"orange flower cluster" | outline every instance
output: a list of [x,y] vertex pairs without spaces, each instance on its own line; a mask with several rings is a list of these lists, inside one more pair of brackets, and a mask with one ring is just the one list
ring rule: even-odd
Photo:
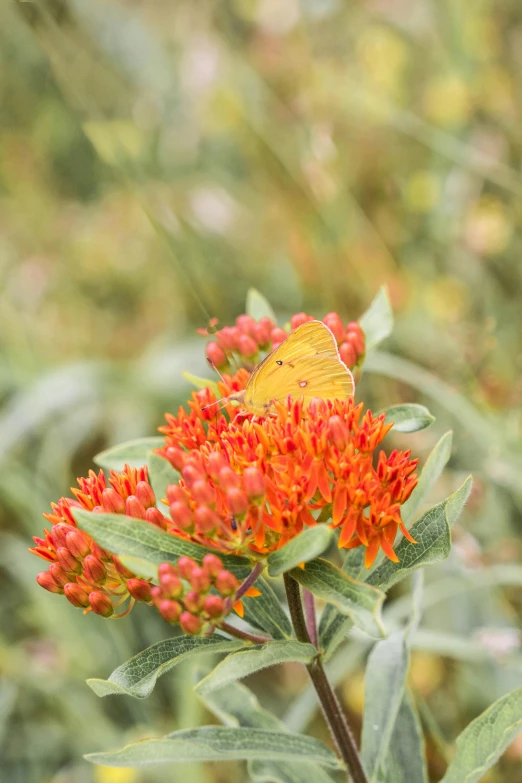
[[[267,553],[281,547],[306,527],[316,525],[319,514],[340,530],[339,545],[345,549],[365,545],[367,568],[372,564],[380,547],[391,560],[398,560],[392,546],[399,528],[408,539],[412,540],[401,519],[400,508],[410,495],[418,480],[414,474],[418,461],[410,458],[410,452],[393,451],[388,457],[382,450],[374,461],[375,451],[392,425],[384,422],[384,413],[377,417],[351,400],[328,402],[317,399],[305,409],[299,399],[276,405],[276,414],[257,422],[246,416],[238,416],[232,421],[214,408],[203,409],[216,398],[208,388],[194,393],[189,413],[180,407],[178,417],[166,415],[167,425],[160,429],[166,436],[166,446],[159,451],[181,474],[181,481],[167,490],[171,517],[178,534],[221,551]],[[249,375],[243,370],[233,377],[224,377],[223,391],[242,390]],[[236,410],[228,405],[227,410],[231,418]]]
[[78,529],[72,512],[74,508],[82,508],[90,511],[120,513],[139,519],[143,519],[163,529],[168,528],[169,522],[155,506],[155,495],[148,481],[146,468],[137,469],[126,466],[121,474],[111,470],[109,487],[101,470],[98,474],[91,471],[88,478],[78,478],[79,489],[71,489],[75,499],[63,498],[57,503],[52,503],[52,513],[44,515],[51,524],[51,530],[44,530],[44,538],[34,537],[36,546],[29,550],[51,564],[48,569],[37,576],[38,583],[50,592],[64,594],[73,605],[106,617],[114,616],[114,609],[131,597],[130,609],[134,600],[150,602],[152,598],[150,585],[147,581],[138,578],[114,556],[103,549],[86,533]]
[[[239,315],[234,326],[227,326],[215,333],[215,341],[207,343],[206,352],[207,358],[219,369],[229,368],[231,358],[237,366],[243,365],[254,366],[259,362],[260,352],[267,353],[275,349],[285,340],[289,333],[276,325],[268,316],[256,321],[249,315]],[[365,335],[358,322],[349,322],[345,325],[337,313],[332,312],[327,314],[322,320],[331,330],[337,342],[341,359],[349,369],[354,369],[362,360],[365,353]],[[307,321],[314,320],[314,317],[301,312],[292,316],[290,323],[290,333]],[[198,330],[203,336],[208,334],[208,330]],[[215,326],[217,322],[214,318],[210,326]]]

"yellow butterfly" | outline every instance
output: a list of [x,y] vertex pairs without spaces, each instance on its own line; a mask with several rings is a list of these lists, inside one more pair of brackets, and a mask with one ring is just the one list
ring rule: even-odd
[[267,415],[271,412],[274,402],[285,402],[288,396],[295,398],[303,398],[305,404],[309,404],[313,398],[321,398],[325,400],[344,399],[354,394],[354,380],[351,372],[341,360],[334,335],[326,325],[319,321],[314,320],[302,324],[292,333],[254,369],[244,391],[230,395],[225,401],[238,401],[247,411],[259,416]]

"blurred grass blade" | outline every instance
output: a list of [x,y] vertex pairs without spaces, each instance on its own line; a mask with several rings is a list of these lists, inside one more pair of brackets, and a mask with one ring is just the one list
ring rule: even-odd
[[[200,561],[209,550],[203,547],[166,533],[145,521],[119,514],[94,513],[81,509],[74,509],[73,513],[79,526],[87,532],[100,546],[117,555],[125,554],[144,559],[158,565],[163,562],[176,562],[179,557],[183,555],[192,557]],[[220,556],[226,568],[243,577],[250,571],[246,558],[230,556]]]
[[268,667],[287,662],[311,663],[317,655],[317,651],[313,645],[303,643],[293,640],[272,641],[262,645],[256,645],[244,650],[239,650],[229,655],[222,661],[204,678],[199,682],[196,688],[199,695],[204,695]]
[[386,423],[393,423],[393,430],[403,433],[412,433],[429,427],[435,420],[435,418],[424,405],[410,403],[412,404],[395,405],[385,409],[386,419]]
[[87,683],[97,695],[101,697],[109,695],[120,694],[128,695],[137,698],[146,698],[153,690],[158,678],[172,669],[185,659],[197,655],[212,653],[230,652],[241,648],[244,644],[238,640],[232,640],[213,634],[212,636],[200,638],[184,635],[158,642],[147,648],[113,671],[108,680],[95,678],[87,680]]
[[360,628],[371,636],[379,638],[385,635],[381,614],[385,594],[374,587],[352,579],[340,569],[325,560],[317,559],[308,563],[302,568],[295,568],[290,573],[292,577],[316,596],[334,604],[341,613],[346,615]]
[[333,533],[331,529],[325,525],[317,525],[317,526],[305,529],[301,533],[280,549],[269,555],[267,559],[269,577],[278,576],[304,562],[308,562],[324,552],[328,547],[332,539]]
[[452,432],[448,431],[441,438],[432,450],[424,465],[417,484],[410,497],[404,504],[401,509],[401,516],[406,527],[412,522],[416,512],[424,501],[428,493],[440,477],[451,455],[452,441]]
[[365,313],[359,318],[359,322],[365,334],[367,352],[376,346],[392,333],[393,325],[393,313],[386,289],[382,287]]
[[138,468],[146,465],[148,457],[152,449],[164,446],[165,439],[161,436],[154,436],[137,439],[125,442],[107,449],[95,455],[93,461],[98,465],[105,470],[109,470],[122,471],[125,464]]
[[262,317],[267,317],[277,324],[277,317],[272,307],[267,299],[255,288],[250,288],[247,293],[246,304],[246,314],[250,315],[254,320],[259,321]]
[[495,763],[504,751],[522,729],[522,688],[518,688],[499,699],[466,727],[456,740],[456,753],[440,783],[477,783]]
[[265,759],[288,761],[309,761],[334,769],[341,769],[342,765],[337,756],[322,743],[314,738],[302,735],[252,728],[242,728],[204,726],[196,729],[186,729],[174,732],[161,739],[144,740],[113,752],[87,754],[85,758],[92,763],[120,767],[131,767],[154,764],[194,761],[202,762],[215,761]]

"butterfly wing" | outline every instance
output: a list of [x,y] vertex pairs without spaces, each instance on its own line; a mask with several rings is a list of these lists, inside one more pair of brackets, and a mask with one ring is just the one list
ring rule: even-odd
[[310,321],[300,326],[274,351],[255,369],[246,387],[244,402],[248,410],[261,415],[267,413],[272,406],[274,400],[283,402],[288,397],[302,397],[306,403],[317,397],[327,400],[343,399],[354,394],[354,385],[352,373],[341,361],[334,336],[328,327],[319,321]]

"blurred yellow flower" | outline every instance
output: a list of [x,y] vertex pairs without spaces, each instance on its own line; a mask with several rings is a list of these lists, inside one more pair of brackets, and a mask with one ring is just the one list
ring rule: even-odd
[[411,655],[410,675],[413,686],[420,692],[422,696],[427,696],[437,689],[443,683],[445,676],[444,665],[442,659],[434,654],[422,651],[413,651]]
[[139,780],[138,773],[135,769],[129,768],[124,768],[101,766],[96,765],[94,769],[94,777],[95,783],[135,783]]
[[424,297],[427,310],[433,317],[442,322],[453,322],[461,318],[469,302],[469,293],[467,287],[460,281],[453,277],[447,276],[445,277],[440,277],[429,286],[425,288]]
[[413,174],[407,184],[405,191],[405,198],[407,206],[411,211],[419,213],[426,213],[431,211],[437,203],[440,192],[440,184],[438,178],[430,172],[425,170],[419,170]]
[[362,715],[364,704],[364,694],[365,688],[364,675],[364,671],[359,671],[352,675],[343,683],[342,690],[342,698],[344,703],[353,713]]
[[357,43],[357,56],[360,63],[375,83],[388,92],[393,92],[400,86],[400,82],[408,56],[408,51],[401,38],[388,28],[381,26],[369,26],[362,34]]
[[464,229],[465,239],[468,245],[472,250],[481,255],[495,255],[505,250],[511,238],[513,228],[505,207],[503,203],[497,199],[489,196],[484,196],[474,206],[467,218]]
[[456,74],[448,74],[441,77],[437,77],[429,83],[424,95],[424,107],[426,118],[444,127],[452,127],[466,124],[472,112],[472,100],[466,81]]

